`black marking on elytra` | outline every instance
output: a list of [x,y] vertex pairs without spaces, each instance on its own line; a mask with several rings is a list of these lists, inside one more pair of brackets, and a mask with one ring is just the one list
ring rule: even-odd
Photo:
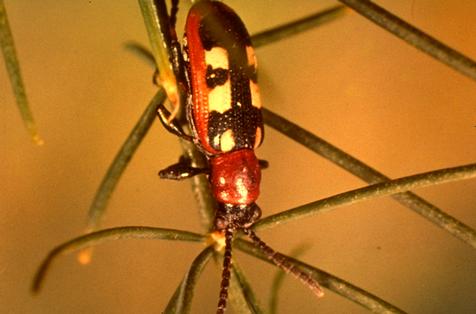
[[[214,2],[204,5],[203,18],[200,25],[199,32],[203,47],[208,51],[215,47],[222,47],[227,51],[229,64],[228,74],[230,81],[231,109],[221,113],[215,111],[209,112],[208,131],[209,144],[216,150],[221,151],[220,144],[214,141],[215,136],[221,136],[226,130],[232,130],[235,142],[234,150],[244,148],[253,149],[255,145],[257,128],[261,129],[263,135],[263,122],[261,110],[252,105],[250,86],[250,80],[256,83],[256,69],[254,65],[249,65],[246,47],[251,45],[250,37],[241,19],[227,7]],[[207,67],[207,84],[210,88],[216,83],[208,80],[209,69]]]
[[207,66],[206,77],[206,83],[209,88],[215,88],[216,86],[220,86],[225,84],[228,79],[228,69],[218,68],[215,69],[210,65]]
[[219,3],[215,3],[203,3],[202,7],[196,9],[202,10],[203,19],[202,19],[199,31],[200,36],[204,49],[209,50],[216,46],[225,48],[229,52],[233,50],[233,47],[243,47],[251,45],[251,40],[244,24],[238,16],[229,8]]
[[256,139],[256,132],[257,128],[261,128],[261,134],[263,134],[263,124],[262,115],[260,109],[250,105],[244,105],[240,107],[235,105],[230,109],[223,113],[213,111],[209,113],[208,131],[209,143],[214,149],[219,151],[221,150],[220,143],[215,143],[213,139],[228,130],[232,130],[234,137],[235,144],[232,150],[236,150],[244,148],[254,149]]

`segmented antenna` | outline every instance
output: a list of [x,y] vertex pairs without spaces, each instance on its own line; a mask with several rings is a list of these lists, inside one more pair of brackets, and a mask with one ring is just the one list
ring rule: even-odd
[[172,0],[172,3],[170,17],[170,24],[173,30],[174,29],[175,29],[177,14],[178,10],[179,10],[178,6],[179,0]]
[[225,311],[227,303],[228,291],[229,286],[230,282],[231,272],[230,272],[232,260],[232,248],[233,230],[228,227],[225,231],[225,250],[223,262],[223,266],[221,286],[218,305],[217,314],[223,314]]
[[286,273],[290,273],[304,284],[309,287],[314,294],[318,297],[322,297],[324,293],[318,282],[307,273],[301,270],[295,266],[291,264],[287,258],[278,252],[275,251],[264,242],[250,229],[244,227],[243,231],[253,242],[266,256],[269,259]]

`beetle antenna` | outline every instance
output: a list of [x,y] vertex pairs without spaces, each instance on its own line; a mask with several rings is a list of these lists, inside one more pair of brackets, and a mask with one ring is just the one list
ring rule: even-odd
[[230,272],[232,260],[232,245],[231,247],[233,236],[233,229],[227,228],[225,231],[225,250],[223,262],[223,266],[221,286],[218,305],[217,314],[223,314],[226,308],[228,295],[228,290],[230,283],[231,272]]
[[170,17],[170,23],[172,28],[175,29],[176,20],[177,16],[178,8],[178,4],[179,0],[172,0],[172,3]]
[[291,264],[288,258],[280,253],[274,250],[258,237],[255,232],[248,228],[244,228],[243,231],[264,254],[270,260],[276,265],[282,269],[286,273],[290,273],[304,284],[309,287],[314,294],[318,297],[322,297],[324,293],[318,282],[309,274],[298,268],[295,265]]

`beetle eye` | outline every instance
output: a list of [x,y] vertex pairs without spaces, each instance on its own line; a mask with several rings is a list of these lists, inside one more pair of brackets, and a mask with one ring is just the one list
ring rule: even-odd
[[211,65],[207,65],[206,78],[206,83],[209,88],[213,88],[217,86],[225,84],[228,78],[228,71],[227,69],[219,68],[213,69]]

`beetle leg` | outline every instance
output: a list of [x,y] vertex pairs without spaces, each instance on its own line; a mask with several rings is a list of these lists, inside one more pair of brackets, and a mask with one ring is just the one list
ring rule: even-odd
[[199,174],[209,174],[209,168],[202,168],[192,167],[190,163],[190,159],[189,159],[181,155],[179,162],[168,167],[160,171],[159,172],[159,177],[162,179],[181,180],[189,178]]
[[269,162],[266,160],[259,159],[258,162],[259,160],[259,165],[261,169],[267,169],[269,166]]
[[159,87],[159,70],[157,67],[154,71],[152,79],[152,83],[156,86]]
[[193,138],[189,135],[185,134],[180,124],[176,119],[171,119],[173,120],[169,121],[169,117],[171,113],[167,110],[163,104],[160,104],[157,110],[157,114],[159,118],[159,119],[166,130],[175,135],[178,136],[183,139],[189,141],[193,141]]

